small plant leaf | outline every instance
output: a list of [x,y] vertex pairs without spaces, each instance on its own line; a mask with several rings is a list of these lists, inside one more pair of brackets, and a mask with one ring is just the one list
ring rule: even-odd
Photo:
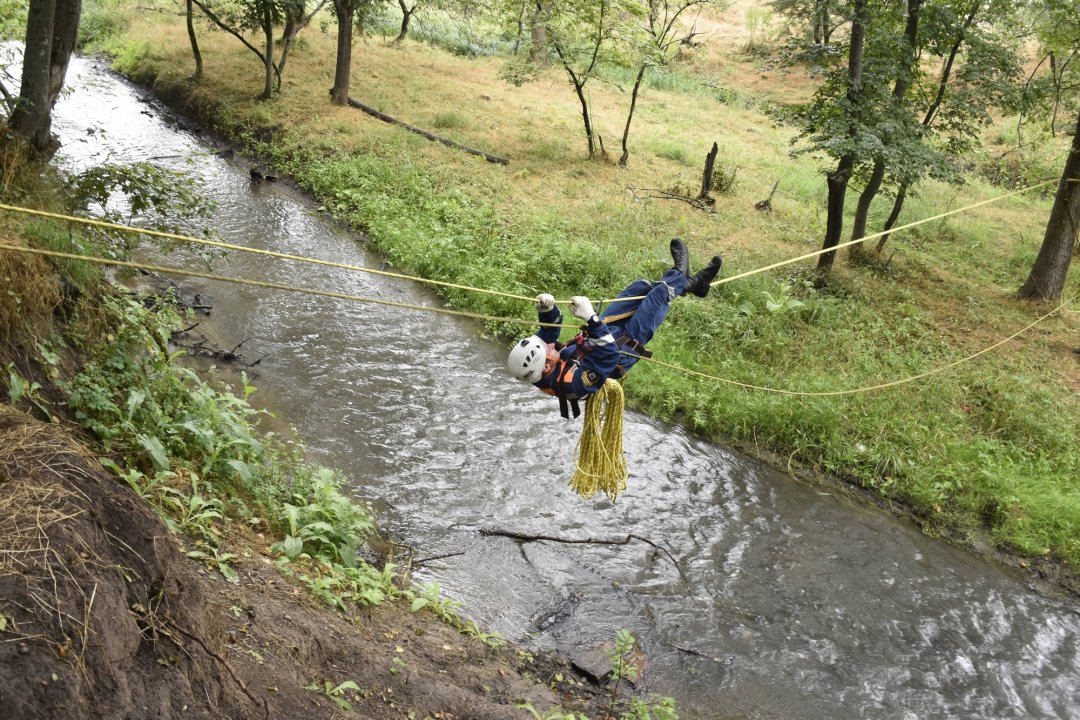
[[235,584],[239,584],[240,580],[239,576],[236,570],[226,563],[218,563],[217,568],[224,578],[229,582]]
[[168,470],[170,467],[170,461],[167,453],[163,445],[157,438],[142,434],[138,434],[137,440],[142,447],[148,452],[157,470]]
[[303,551],[303,543],[301,539],[291,535],[287,535],[285,539],[279,544],[279,548],[289,560],[295,560]]

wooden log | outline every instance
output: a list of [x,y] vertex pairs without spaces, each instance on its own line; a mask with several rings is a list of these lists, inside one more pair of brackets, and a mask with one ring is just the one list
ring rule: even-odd
[[397,125],[428,139],[471,154],[482,157],[489,162],[504,165],[509,165],[509,159],[493,155],[477,149],[469,147],[399,120],[349,97],[347,102],[350,106],[363,111],[385,122]]

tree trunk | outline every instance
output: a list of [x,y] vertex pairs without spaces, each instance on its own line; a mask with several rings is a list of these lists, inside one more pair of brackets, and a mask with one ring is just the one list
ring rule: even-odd
[[20,140],[27,143],[34,142],[43,126],[48,127],[49,116],[50,59],[56,8],[56,0],[33,0],[29,3],[19,101],[9,119],[9,126]]
[[274,86],[275,66],[273,61],[274,55],[274,45],[272,9],[268,1],[264,0],[262,11],[262,27],[265,39],[264,67],[265,73],[264,91],[259,98],[263,100],[269,100],[272,96]]
[[49,94],[48,105],[50,112],[62,90],[71,55],[74,51],[81,14],[81,0],[56,0],[56,4],[49,70]]
[[883,227],[884,234],[881,236],[875,250],[879,256],[882,252],[884,247],[890,236],[889,232],[895,225],[898,219],[905,200],[908,187],[908,183],[903,183],[899,188],[890,214]]
[[[885,162],[879,157],[875,162],[871,175],[863,191],[859,196],[853,221],[851,240],[862,238],[865,234],[869,210],[873,200],[880,189],[885,175]],[[853,245],[852,251],[863,251],[862,245]]]
[[[904,38],[907,45],[907,56],[899,68],[892,95],[895,104],[894,112],[902,113],[905,96],[914,74],[917,55],[916,47],[918,36],[918,26],[923,0],[907,0],[907,20]],[[886,166],[883,158],[877,157],[871,176],[858,201],[852,227],[852,240],[862,238],[865,234],[869,210],[873,201],[881,186],[884,177]],[[852,247],[853,252],[861,253],[865,250],[861,244]],[[884,143],[889,145],[889,138],[885,137]]]
[[299,7],[300,15],[286,11],[285,23],[282,38],[282,55],[278,64],[277,83],[280,89],[281,77],[284,73],[287,60],[296,37],[324,7],[328,0],[321,0],[308,16],[303,15],[303,7]]
[[575,75],[568,67],[568,71],[574,79],[573,82],[577,96],[581,105],[581,112],[583,119],[585,133],[587,138],[588,154],[590,158],[594,156],[595,152],[594,132],[592,128],[590,115],[587,100],[583,90],[584,83],[579,84]]
[[1080,131],[1074,133],[1071,148],[1057,192],[1040,250],[1027,280],[1019,291],[1020,298],[1042,301],[1056,300],[1061,297],[1080,228]]
[[710,151],[707,155],[703,171],[703,175],[701,187],[698,199],[704,199],[708,197],[713,185],[713,177],[715,162],[718,152],[718,145],[715,141]]
[[198,44],[193,22],[193,5],[192,0],[186,0],[186,21],[187,31],[195,62],[196,67],[193,79],[197,81],[201,80],[203,75],[203,62],[200,50]]
[[622,138],[622,154],[618,164],[622,167],[627,167],[629,153],[628,146],[628,137],[633,115],[635,111],[637,98],[647,67],[644,63],[639,70],[633,87],[630,107]]
[[542,2],[536,2],[535,11],[529,18],[531,42],[529,53],[529,62],[535,64],[543,64],[546,58],[547,48],[547,13]]
[[[836,169],[827,175],[828,196],[827,207],[827,225],[823,250],[833,248],[839,243],[843,224],[843,215],[847,186],[855,165],[855,156],[849,152],[840,158]],[[862,75],[863,55],[865,32],[865,15],[869,0],[855,0],[853,7],[849,54],[848,77],[849,82],[847,98],[850,113],[855,112],[854,108],[858,108]],[[819,274],[824,275],[830,273],[835,257],[835,251],[820,254],[817,269]],[[849,134],[853,139],[857,131],[856,118],[852,117],[850,121]]]
[[398,36],[394,40],[395,43],[401,43],[407,38],[409,24],[416,7],[409,8],[404,0],[398,0],[399,7],[402,11],[403,15]]
[[278,87],[280,90],[280,76],[284,74],[285,69],[293,41],[300,30],[303,26],[303,18],[296,15],[292,11],[286,10],[281,43],[282,47],[282,52],[281,57],[278,63],[279,76],[278,81]]
[[338,105],[347,106],[349,93],[351,66],[351,49],[353,30],[353,3],[349,0],[334,0],[335,12],[338,24],[337,39],[337,49],[334,84],[331,90],[331,103]]
[[[844,208],[847,187],[854,164],[854,157],[850,155],[841,158],[836,169],[827,175],[828,196],[827,205],[827,225],[823,249],[833,248],[839,243],[842,232]],[[836,252],[832,251],[820,255],[816,270],[821,274],[827,274],[832,268]]]

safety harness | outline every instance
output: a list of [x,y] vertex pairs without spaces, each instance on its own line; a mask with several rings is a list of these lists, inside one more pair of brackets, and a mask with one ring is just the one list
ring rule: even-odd
[[[566,419],[576,418],[580,416],[579,398],[567,389],[572,386],[574,374],[582,358],[593,349],[584,332],[580,332],[571,342],[566,345],[555,343],[555,349],[561,352],[568,345],[574,344],[578,345],[569,359],[560,359],[553,370],[554,380],[551,387],[542,388],[543,392],[558,398],[561,416]],[[614,342],[620,349],[638,357],[650,358],[653,354],[641,344],[623,332]],[[611,379],[620,380],[625,376],[627,369],[619,363],[611,375]]]

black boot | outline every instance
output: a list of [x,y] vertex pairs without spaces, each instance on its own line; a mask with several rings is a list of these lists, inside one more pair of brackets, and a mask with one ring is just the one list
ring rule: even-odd
[[689,250],[683,241],[679,238],[673,238],[670,243],[670,249],[675,269],[676,268],[689,278],[690,274],[690,265]]
[[698,271],[691,279],[685,291],[702,298],[706,297],[709,291],[712,282],[719,272],[722,264],[722,257],[718,255],[713,257],[710,263],[706,266]]

